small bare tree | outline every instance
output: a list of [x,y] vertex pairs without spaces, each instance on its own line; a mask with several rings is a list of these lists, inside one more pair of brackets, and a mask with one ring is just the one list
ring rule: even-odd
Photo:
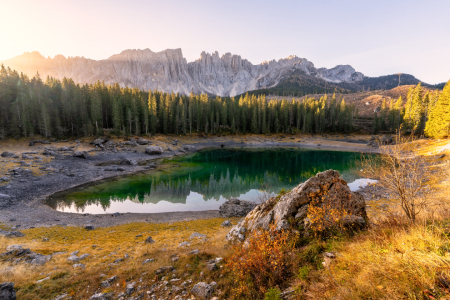
[[447,164],[434,157],[421,155],[414,149],[413,138],[403,138],[399,135],[396,135],[395,144],[387,146],[380,145],[380,155],[376,156],[364,156],[361,162],[361,175],[367,178],[372,178],[379,182],[376,184],[390,192],[390,201],[399,205],[404,212],[408,219],[412,222],[416,221],[416,216],[425,210],[429,210],[433,207],[440,204],[435,197],[438,185],[446,179],[448,170]]

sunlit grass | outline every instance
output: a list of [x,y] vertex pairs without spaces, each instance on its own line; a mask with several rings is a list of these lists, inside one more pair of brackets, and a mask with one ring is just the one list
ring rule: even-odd
[[[119,286],[115,285],[109,288],[117,294],[124,291],[125,282],[138,281],[142,276],[144,285],[152,284],[155,277],[154,271],[161,266],[173,265],[177,269],[176,274],[177,278],[183,278],[184,273],[189,274],[189,278],[199,278],[200,271],[205,272],[205,277],[216,276],[215,280],[219,282],[218,273],[211,274],[204,268],[207,260],[203,259],[193,267],[187,269],[185,265],[195,258],[188,253],[197,248],[200,252],[200,257],[218,257],[226,255],[225,236],[230,229],[219,226],[226,219],[219,218],[171,223],[133,223],[104,228],[100,228],[90,231],[80,227],[66,227],[58,226],[29,229],[21,231],[27,236],[20,238],[8,239],[0,237],[0,251],[5,252],[8,245],[19,244],[37,253],[46,254],[65,252],[65,254],[55,255],[45,266],[33,266],[21,264],[15,265],[8,262],[0,262],[0,270],[9,267],[14,267],[13,271],[0,271],[0,282],[11,281],[15,282],[18,295],[18,299],[50,299],[64,293],[80,295],[81,300],[101,291],[100,284],[106,278],[100,278],[101,274],[119,277]],[[85,269],[75,269],[71,266],[75,263],[67,261],[68,254],[74,251],[80,251],[79,255],[84,254],[91,255],[80,262],[86,265]],[[197,239],[190,240],[190,235],[194,232],[207,235],[207,240]],[[131,257],[116,265],[109,266],[115,259],[124,258],[127,253]],[[150,236],[157,242],[153,244],[144,243],[145,239]],[[151,257],[157,261],[142,265],[143,261]],[[181,258],[177,261],[172,263],[171,257],[175,253]],[[190,246],[178,248],[179,244],[184,241],[188,241]],[[52,278],[39,284],[35,282],[46,277]],[[42,238],[49,238],[45,243]]]

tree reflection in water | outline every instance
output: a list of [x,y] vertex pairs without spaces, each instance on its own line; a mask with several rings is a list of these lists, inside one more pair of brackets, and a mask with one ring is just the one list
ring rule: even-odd
[[356,175],[352,172],[355,166],[355,161],[360,158],[358,153],[293,149],[255,149],[249,150],[220,149],[216,150],[207,150],[183,157],[168,159],[161,163],[166,167],[150,173],[127,176],[109,181],[74,189],[56,195],[48,200],[47,204],[55,209],[62,210],[66,207],[74,206],[80,211],[84,211],[87,206],[101,206],[104,210],[108,209],[113,201],[119,202],[128,201],[156,204],[162,200],[174,203],[186,203],[187,196],[192,192],[203,195],[203,201],[214,201],[223,198],[237,197],[253,189],[276,193],[283,188],[290,189],[318,172],[330,169],[338,169],[347,181],[356,179]]

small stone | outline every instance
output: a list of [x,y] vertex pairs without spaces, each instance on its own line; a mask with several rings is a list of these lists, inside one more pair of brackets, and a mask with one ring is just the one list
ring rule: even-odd
[[75,262],[79,262],[80,260],[80,258],[78,256],[74,255],[73,256],[69,256],[67,259],[68,261]]
[[85,269],[85,265],[80,263],[81,264],[75,264],[74,263],[73,268],[80,268]]
[[199,232],[195,232],[191,234],[190,239],[199,238],[203,238],[207,237],[207,235],[198,233]]
[[7,247],[6,250],[6,251],[10,252],[9,251],[21,250],[23,249],[21,245],[11,245]]
[[210,271],[216,270],[217,268],[216,263],[210,263],[212,264],[207,264],[207,269]]
[[44,278],[35,282],[38,284],[51,278],[49,277],[45,277],[47,278]]
[[155,259],[148,259],[144,260],[142,264],[145,264],[155,261]]
[[94,226],[92,225],[86,225],[84,228],[87,230],[94,230]]
[[200,282],[196,284],[195,284],[193,288],[191,289],[191,293],[197,296],[202,299],[208,299],[213,295],[214,291],[214,287],[210,285],[205,282]]
[[130,284],[127,284],[126,291],[124,292],[128,295],[130,295],[135,291],[135,287],[136,283],[134,282]]
[[177,246],[179,247],[188,246],[191,244],[189,242],[185,241],[181,243]]
[[156,242],[151,238],[153,237],[148,237],[147,239],[146,237],[145,243],[152,244]]
[[221,227],[228,227],[232,225],[230,221],[228,220],[224,221],[221,225]]

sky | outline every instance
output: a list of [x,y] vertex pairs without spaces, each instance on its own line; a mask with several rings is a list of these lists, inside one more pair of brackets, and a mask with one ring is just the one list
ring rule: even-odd
[[79,0],[75,1],[57,0],[0,0],[0,61],[14,57],[25,52],[38,51],[43,55],[53,57],[58,54],[66,56],[82,56],[93,59],[103,59],[127,49],[150,49],[156,52],[180,47],[188,62],[199,59],[201,51],[237,54],[255,64],[294,55],[311,60],[316,67],[330,68],[340,64],[348,64],[367,76],[378,76],[399,73],[408,73],[425,82],[435,84],[450,80],[450,0],[444,0],[373,0],[278,0],[274,1],[232,0],[221,1],[209,0],[126,0]]

